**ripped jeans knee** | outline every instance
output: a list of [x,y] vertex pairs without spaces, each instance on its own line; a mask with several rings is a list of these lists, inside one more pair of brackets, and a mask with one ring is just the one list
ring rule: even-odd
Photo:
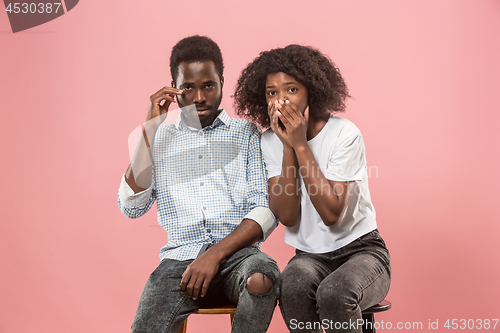
[[257,272],[250,275],[247,280],[246,287],[249,292],[256,294],[260,294],[262,295],[267,293],[272,290],[273,284],[271,281],[267,276],[262,273]]

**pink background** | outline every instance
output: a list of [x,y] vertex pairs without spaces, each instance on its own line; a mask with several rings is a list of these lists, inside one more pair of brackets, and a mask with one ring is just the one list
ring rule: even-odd
[[[379,228],[392,253],[393,281],[388,297],[394,305],[392,310],[376,316],[377,322],[422,322],[426,332],[430,321],[439,320],[439,332],[447,319],[500,319],[500,213],[499,194],[500,98],[500,2],[496,0],[468,0],[246,1],[128,1],[82,0],[71,12],[51,22],[24,32],[12,35],[5,11],[0,12],[0,125],[2,165],[0,264],[0,332],[128,332],[145,282],[158,263],[158,249],[166,243],[166,234],[156,224],[155,210],[138,220],[129,220],[120,213],[116,203],[118,184],[128,164],[127,135],[145,119],[149,96],[163,86],[170,84],[168,61],[171,48],[180,38],[193,34],[206,34],[220,44],[226,64],[223,106],[232,114],[232,95],[237,75],[260,51],[293,43],[312,45],[329,55],[340,68],[352,93],[345,116],[355,122],[362,131],[366,142],[372,198],[377,209]],[[229,332],[229,316],[196,316],[190,317],[189,332]],[[294,250],[283,243],[283,227],[278,228],[263,248],[284,267]],[[269,332],[286,332],[280,313],[276,311]]]

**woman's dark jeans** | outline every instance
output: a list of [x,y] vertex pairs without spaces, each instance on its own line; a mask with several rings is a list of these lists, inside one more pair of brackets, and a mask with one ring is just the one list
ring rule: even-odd
[[362,332],[362,311],[382,301],[388,292],[391,278],[390,257],[384,242],[379,234],[378,230],[374,230],[340,249],[329,253],[319,254],[313,254],[296,250],[296,254],[290,261],[282,273],[280,308],[286,324],[290,332],[324,332]]

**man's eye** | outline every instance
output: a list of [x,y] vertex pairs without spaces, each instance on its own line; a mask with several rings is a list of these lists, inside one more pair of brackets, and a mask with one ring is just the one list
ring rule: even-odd
[[191,90],[191,87],[189,86],[185,86],[187,87],[183,87],[182,90],[187,91]]
[[214,84],[207,84],[205,87],[208,89],[210,89],[214,88]]

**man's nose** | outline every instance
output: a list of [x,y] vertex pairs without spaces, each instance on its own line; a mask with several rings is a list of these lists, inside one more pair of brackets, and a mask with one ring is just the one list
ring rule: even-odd
[[205,95],[202,90],[203,89],[197,89],[195,93],[193,102],[196,103],[202,103],[206,101],[206,99]]

